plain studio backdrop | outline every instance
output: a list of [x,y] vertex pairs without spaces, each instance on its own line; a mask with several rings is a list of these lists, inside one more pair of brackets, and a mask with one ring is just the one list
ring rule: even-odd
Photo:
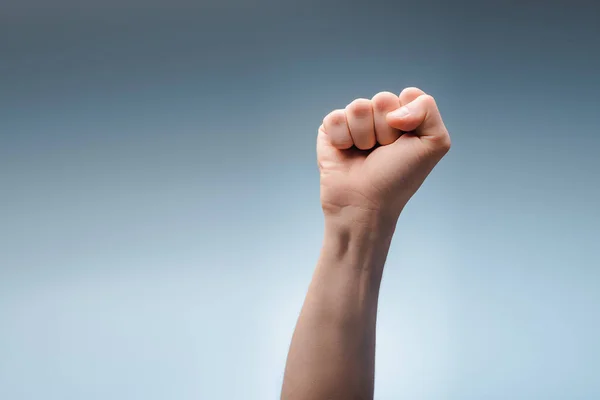
[[435,96],[452,136],[454,147],[403,211],[387,264],[379,303],[376,399],[520,400],[600,399],[600,210],[600,119],[598,93],[600,89],[600,6],[578,2],[504,1],[500,2],[362,1],[163,2],[71,1],[45,2],[26,0],[0,7],[0,398],[8,400],[277,399],[289,342],[320,248],[323,232],[315,154],[316,130],[325,114],[357,98],[417,85]]

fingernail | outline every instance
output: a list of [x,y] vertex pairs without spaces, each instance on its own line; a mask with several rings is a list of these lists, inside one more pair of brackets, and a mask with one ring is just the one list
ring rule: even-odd
[[405,106],[402,107],[390,113],[390,116],[394,118],[403,118],[410,114],[410,113],[407,107]]

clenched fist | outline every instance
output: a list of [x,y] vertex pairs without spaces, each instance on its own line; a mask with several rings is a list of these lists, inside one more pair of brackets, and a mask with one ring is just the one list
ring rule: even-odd
[[450,138],[433,97],[416,88],[406,88],[398,96],[388,92],[380,92],[371,99],[356,99],[345,108],[333,111],[325,117],[318,133],[317,154],[320,176],[322,206],[326,216],[348,212],[397,218],[405,205],[439,161],[450,149]]

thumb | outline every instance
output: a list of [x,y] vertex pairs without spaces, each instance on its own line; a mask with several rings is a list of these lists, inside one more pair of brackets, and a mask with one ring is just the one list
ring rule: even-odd
[[449,145],[449,136],[446,128],[444,124],[434,98],[426,93],[417,97],[416,99],[400,108],[387,114],[386,119],[388,124],[392,127],[405,132],[411,132],[420,137],[431,141]]

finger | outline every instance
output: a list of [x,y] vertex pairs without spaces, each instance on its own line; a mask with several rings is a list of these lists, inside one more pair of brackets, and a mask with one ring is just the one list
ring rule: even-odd
[[345,108],[349,130],[355,146],[362,150],[368,150],[375,146],[376,140],[374,129],[373,114],[371,101],[367,99],[356,99]]
[[418,88],[414,87],[407,87],[400,93],[399,98],[400,106],[402,106],[412,102],[420,96],[426,94],[424,91]]
[[323,163],[328,161],[323,160],[334,160],[338,157],[341,152],[332,145],[331,139],[325,131],[324,125],[321,125],[318,130],[316,151],[317,149],[317,162],[319,169],[323,169]]
[[327,135],[331,143],[335,148],[343,150],[352,147],[354,143],[351,136],[346,118],[346,114],[345,110],[340,109],[333,111],[326,116],[323,121],[323,130]]
[[435,99],[431,96],[426,94],[418,97],[414,100],[395,111],[388,114],[387,119],[388,123],[392,126],[403,131],[413,131],[417,136],[429,139],[433,139],[441,145],[449,147],[449,136],[438,109]]
[[386,115],[390,112],[395,110],[400,107],[399,97],[390,92],[380,92],[373,97],[371,101],[372,103],[374,122],[374,126],[376,139],[381,145],[386,145],[392,143],[400,136],[401,132],[389,125],[386,120]]

